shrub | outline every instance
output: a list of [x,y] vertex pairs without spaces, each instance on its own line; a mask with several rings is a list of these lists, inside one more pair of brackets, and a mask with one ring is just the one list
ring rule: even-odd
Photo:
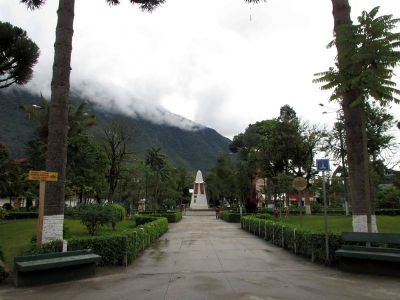
[[0,220],[2,220],[6,219],[6,218],[8,214],[7,210],[3,208],[0,208]]
[[152,222],[156,220],[161,217],[154,214],[155,215],[148,215],[140,214],[136,214],[135,216],[134,214],[134,219],[137,225],[142,225],[147,223]]
[[167,218],[169,224],[170,223],[174,223],[179,222],[182,218],[182,212],[178,211],[175,212],[171,211],[172,212],[166,211],[155,211],[151,212],[151,211],[149,212],[141,212],[138,214],[145,215],[150,215],[154,217],[163,217]]
[[119,235],[103,237],[75,238],[68,240],[68,250],[75,250],[92,249],[94,252],[102,257],[100,264],[103,265],[123,265],[131,263],[135,257],[155,240],[168,230],[168,222],[166,218],[153,218],[149,217],[151,221],[134,229],[130,232],[123,235]]
[[31,212],[13,211],[8,211],[8,213],[6,217],[7,220],[25,219],[29,219],[38,218],[38,212]]
[[389,187],[381,188],[377,193],[377,204],[378,208],[385,209],[399,209],[400,207],[400,189],[394,186],[387,186]]
[[9,203],[4,203],[2,207],[3,208],[7,210],[11,210],[12,208],[11,204]]
[[122,205],[113,203],[115,204],[110,204],[111,209],[112,207],[113,213],[113,214],[118,221],[122,221],[126,220],[126,210]]
[[[242,229],[246,230],[278,246],[292,251],[296,254],[302,255],[311,258],[312,261],[325,262],[325,237],[323,233],[314,233],[304,230],[296,228],[293,226],[271,220],[259,218],[258,216],[246,216],[241,219],[241,225]],[[329,251],[330,255],[329,259],[330,263],[336,263],[337,259],[334,252],[341,247],[342,243],[340,235],[334,234],[329,234]]]
[[322,205],[315,201],[314,201],[310,203],[311,211],[313,214],[318,213],[323,213],[323,209]]
[[111,224],[114,231],[115,229],[116,223],[120,221],[122,221],[126,219],[126,211],[124,207],[118,204],[110,204],[105,207],[105,209],[109,209],[112,217],[111,218]]
[[220,218],[226,222],[239,223],[241,218],[240,213],[227,211],[222,211],[220,214]]
[[86,227],[90,236],[96,235],[100,227],[109,223],[112,223],[113,219],[112,210],[106,207],[99,205],[90,205],[80,210],[80,219],[82,224],[86,226]]

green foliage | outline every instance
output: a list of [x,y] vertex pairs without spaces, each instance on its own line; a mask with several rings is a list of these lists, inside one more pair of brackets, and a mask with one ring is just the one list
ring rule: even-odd
[[156,215],[150,215],[140,214],[136,214],[135,216],[134,214],[134,219],[137,225],[144,225],[144,224],[152,222],[158,219],[159,217]]
[[0,220],[2,220],[6,219],[7,215],[8,215],[8,211],[6,209],[2,208],[0,208]]
[[240,213],[227,211],[222,211],[220,214],[220,218],[225,221],[227,222],[236,223],[240,223],[240,219],[241,219]]
[[33,66],[37,63],[40,51],[38,47],[27,35],[26,31],[9,23],[0,22],[0,53],[3,53],[0,57],[0,88],[5,88],[10,86],[14,83],[20,85],[26,84],[31,79],[33,71]]
[[[325,262],[325,239],[323,233],[313,233],[305,230],[299,229],[293,226],[271,220],[260,218],[256,216],[246,216],[241,219],[241,228],[268,241],[269,241],[278,246],[292,251],[296,254],[308,257],[317,262]],[[329,263],[336,263],[337,259],[335,255],[335,251],[340,248],[342,243],[340,235],[334,234],[329,234],[329,248],[330,252]]]
[[[189,170],[208,169],[212,168],[217,157],[221,154],[229,151],[228,147],[230,140],[222,136],[212,129],[208,128],[201,128],[197,131],[189,131],[182,129],[161,124],[156,124],[142,118],[133,118],[124,114],[111,111],[104,111],[93,105],[94,99],[88,99],[90,102],[86,106],[86,112],[93,112],[96,116],[96,121],[98,125],[90,129],[90,134],[96,136],[100,136],[100,127],[105,127],[114,122],[121,120],[126,124],[128,128],[134,128],[138,134],[129,146],[135,150],[135,154],[141,159],[144,159],[146,151],[151,147],[162,147],[164,152],[168,157],[168,162],[176,166],[181,166]],[[29,93],[25,90],[10,90],[6,93],[0,89],[0,100],[2,104],[0,108],[0,118],[3,124],[9,124],[9,126],[0,126],[0,134],[2,141],[8,145],[12,157],[24,157],[27,155],[26,148],[26,143],[35,138],[36,128],[25,116],[23,111],[17,107],[25,104],[32,106],[33,104],[42,106],[40,97]],[[77,106],[84,100],[71,95],[70,102]],[[39,153],[44,153],[43,149]]]
[[138,254],[151,244],[151,242],[159,237],[168,230],[168,221],[164,218],[153,218],[151,222],[145,224],[123,235],[118,235],[105,237],[75,238],[68,240],[68,250],[75,250],[92,249],[94,252],[102,257],[100,265],[124,265],[125,263],[130,264]]
[[[140,212],[139,214],[135,215],[135,219],[138,217],[145,215],[153,218],[157,218],[162,217],[167,218],[169,224],[170,223],[175,223],[179,222],[182,218],[182,212],[178,211],[174,212]],[[141,220],[141,224],[143,224]]]
[[113,223],[113,213],[111,209],[107,206],[95,205],[88,205],[80,210],[79,214],[81,223],[87,227],[88,232],[91,236],[96,235],[100,227],[109,223]]
[[377,207],[386,209],[388,208],[395,209],[399,209],[400,207],[400,188],[394,186],[391,186],[380,189],[377,194]]
[[7,220],[27,219],[31,219],[38,218],[38,212],[33,212],[15,211],[9,211],[6,217]]
[[359,24],[355,25],[344,25],[338,28],[335,40],[331,42],[328,46],[340,45],[343,49],[339,55],[338,59],[341,63],[340,70],[337,68],[331,68],[327,71],[314,75],[318,77],[314,82],[319,83],[323,83],[321,89],[335,89],[330,100],[340,100],[345,93],[351,90],[358,92],[359,97],[354,104],[360,104],[366,101],[371,97],[384,106],[392,102],[399,103],[398,95],[400,95],[400,91],[394,87],[397,85],[391,79],[394,74],[394,67],[400,63],[400,52],[396,51],[400,43],[400,33],[392,32],[395,28],[400,19],[393,19],[392,15],[377,16],[380,7],[376,7],[369,12],[364,11],[358,19]]
[[122,205],[114,203],[109,205],[112,208],[114,217],[119,221],[123,221],[126,220],[126,212],[125,208]]

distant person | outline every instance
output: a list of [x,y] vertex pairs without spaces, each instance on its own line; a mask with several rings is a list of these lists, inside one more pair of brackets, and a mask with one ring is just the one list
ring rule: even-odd
[[217,206],[215,209],[216,215],[216,219],[219,219],[220,215],[220,213],[221,209]]

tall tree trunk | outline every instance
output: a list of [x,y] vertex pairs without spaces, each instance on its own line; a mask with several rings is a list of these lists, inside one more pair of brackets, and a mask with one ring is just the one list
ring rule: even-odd
[[[371,217],[370,193],[369,178],[369,159],[367,149],[367,139],[365,127],[365,114],[363,104],[355,105],[354,104],[360,94],[355,90],[349,90],[343,95],[342,106],[345,121],[346,143],[348,151],[348,159],[350,186],[352,203],[353,221],[353,231],[362,232],[367,232],[376,231],[376,224],[375,217]],[[337,34],[341,25],[352,24],[350,13],[351,9],[348,0],[332,0],[334,23],[334,29]],[[342,54],[345,50],[346,45],[339,43],[336,44],[338,55],[339,70],[344,73],[346,72]]]
[[47,183],[46,188],[42,238],[42,242],[46,242],[63,239],[64,202],[67,153],[68,113],[68,103],[70,83],[71,59],[73,30],[74,10],[75,0],[59,0],[59,7],[57,12],[58,18],[56,31],[55,50],[51,88],[51,97],[49,121],[48,149],[46,159],[46,167],[47,171],[58,172],[58,182],[53,182]]

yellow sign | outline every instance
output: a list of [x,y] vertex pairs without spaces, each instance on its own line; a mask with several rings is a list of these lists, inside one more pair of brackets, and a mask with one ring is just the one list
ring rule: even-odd
[[56,172],[38,171],[29,171],[28,178],[28,180],[47,181],[58,181],[58,173]]
[[306,189],[307,187],[307,180],[305,178],[301,177],[296,177],[293,181],[292,185],[294,186],[292,187],[298,191],[302,191]]

